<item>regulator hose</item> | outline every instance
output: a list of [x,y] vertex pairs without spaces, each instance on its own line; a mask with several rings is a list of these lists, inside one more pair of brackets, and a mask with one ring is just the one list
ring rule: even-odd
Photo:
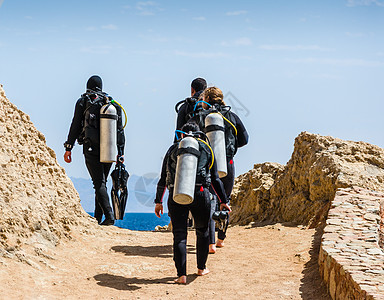
[[178,132],[184,134],[188,134],[186,132],[179,130],[175,130],[175,132],[176,140],[180,139],[179,138],[177,134]]
[[212,156],[212,161],[210,167],[209,165],[209,169],[211,169],[214,163],[214,154],[212,149],[208,143],[207,143],[203,140],[199,138],[196,138],[197,140],[202,142],[210,149]]
[[195,105],[193,110],[195,111],[198,104],[200,103],[204,103],[208,105],[210,108],[212,105],[205,101],[201,100],[199,101],[197,101]]
[[227,122],[234,128],[236,136],[237,136],[237,130],[233,123],[231,122],[226,118],[219,112],[216,112],[221,115],[223,119]]
[[111,103],[115,103],[123,110],[125,118],[125,122],[123,128],[124,129],[126,127],[127,123],[127,115],[125,110],[120,103],[119,104],[116,100],[112,99],[111,98]]

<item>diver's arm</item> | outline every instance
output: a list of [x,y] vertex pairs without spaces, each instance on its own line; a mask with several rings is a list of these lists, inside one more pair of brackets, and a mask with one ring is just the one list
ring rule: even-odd
[[154,202],[157,204],[162,204],[162,199],[165,193],[166,189],[166,167],[169,154],[169,149],[163,160],[160,178],[157,184],[156,197]]
[[242,147],[246,145],[248,143],[249,137],[249,136],[245,127],[240,118],[234,113],[232,113],[233,116],[235,120],[237,132],[237,145],[238,147]]
[[185,123],[186,122],[185,120],[187,112],[187,108],[188,104],[187,103],[183,103],[179,110],[177,117],[176,126],[176,130],[181,130],[181,128]]
[[[181,130],[182,126],[186,123],[186,119],[188,112],[188,105],[185,101],[181,106],[178,112],[176,124],[176,130]],[[174,141],[175,143],[177,140],[175,134]],[[179,135],[180,137],[180,134]]]
[[66,151],[71,151],[76,140],[79,136],[82,130],[83,126],[82,121],[83,123],[84,107],[84,102],[83,98],[81,98],[76,102],[74,114],[71,124],[67,140],[64,145],[65,145]]
[[118,113],[117,128],[117,143],[118,155],[119,157],[124,155],[125,139],[123,124],[122,119],[122,110],[120,106],[118,105],[116,105],[117,115]]

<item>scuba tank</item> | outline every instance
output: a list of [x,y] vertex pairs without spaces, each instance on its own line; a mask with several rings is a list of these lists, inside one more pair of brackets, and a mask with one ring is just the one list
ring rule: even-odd
[[180,141],[178,150],[177,151],[177,155],[176,172],[175,177],[173,199],[176,203],[185,205],[193,202],[195,189],[197,167],[198,163],[198,157],[200,156],[199,145],[198,141],[194,137],[190,136],[186,136]]
[[108,102],[100,108],[100,162],[107,163],[111,163],[116,161],[117,153],[117,120],[118,118],[116,109],[112,103]]
[[218,113],[213,112],[207,115],[205,119],[205,132],[208,138],[214,153],[217,165],[218,173],[220,178],[225,177],[227,174],[226,146],[225,137],[225,130],[223,117]]

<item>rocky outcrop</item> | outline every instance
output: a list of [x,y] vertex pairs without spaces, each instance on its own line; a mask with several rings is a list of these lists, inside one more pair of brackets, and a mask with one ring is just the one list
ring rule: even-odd
[[7,99],[1,85],[0,90],[0,213],[0,256],[11,256],[23,247],[21,246],[43,244],[55,245],[63,238],[71,238],[71,232],[80,225],[81,230],[95,228],[96,224],[84,211],[81,206],[79,197],[71,181],[67,176],[64,169],[58,164],[54,151],[47,146],[44,135],[35,128],[28,115],[21,111]]
[[384,199],[383,199],[380,204],[380,220],[381,218],[380,225],[380,239],[379,243],[382,248],[384,249]]
[[231,223],[247,224],[255,219],[260,220],[268,219],[272,212],[269,210],[272,208],[270,202],[270,189],[274,184],[276,179],[283,174],[284,166],[277,163],[264,163],[262,164],[255,164],[253,169],[246,173],[237,177],[236,180],[232,195],[232,204]]
[[[346,187],[357,186],[378,191],[384,191],[384,149],[364,142],[346,141],[328,136],[324,136],[303,132],[296,139],[293,153],[291,158],[285,167],[269,163],[254,166],[254,169],[236,179],[232,197],[233,212],[232,217],[233,222],[244,224],[250,221],[257,221],[270,220],[288,222],[293,222],[306,225],[315,226],[325,220],[331,201],[334,197],[337,189]],[[272,165],[277,167],[271,169]]]

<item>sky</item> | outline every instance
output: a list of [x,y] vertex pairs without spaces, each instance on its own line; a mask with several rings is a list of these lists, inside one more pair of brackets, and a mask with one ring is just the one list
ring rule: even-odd
[[120,0],[100,1],[0,0],[0,81],[10,101],[30,116],[37,129],[45,135],[48,145],[56,152],[59,163],[71,177],[88,178],[81,147],[76,145],[72,155],[73,163],[67,164],[63,161],[64,148],[76,101],[84,91],[87,79],[96,74],[103,78],[104,89],[123,105],[128,115],[125,152],[126,166],[130,173],[140,176],[159,173],[163,156],[173,140],[176,116],[173,105],[190,95],[190,82],[197,77],[204,77],[210,85],[215,85],[224,91],[224,99],[241,118],[250,135],[249,144],[239,150],[235,158],[237,176],[251,169],[255,163],[272,162],[286,164],[292,154],[295,137],[303,131],[357,141],[363,141],[384,147],[383,123],[384,101],[384,0],[343,0],[195,1],[136,1]]

